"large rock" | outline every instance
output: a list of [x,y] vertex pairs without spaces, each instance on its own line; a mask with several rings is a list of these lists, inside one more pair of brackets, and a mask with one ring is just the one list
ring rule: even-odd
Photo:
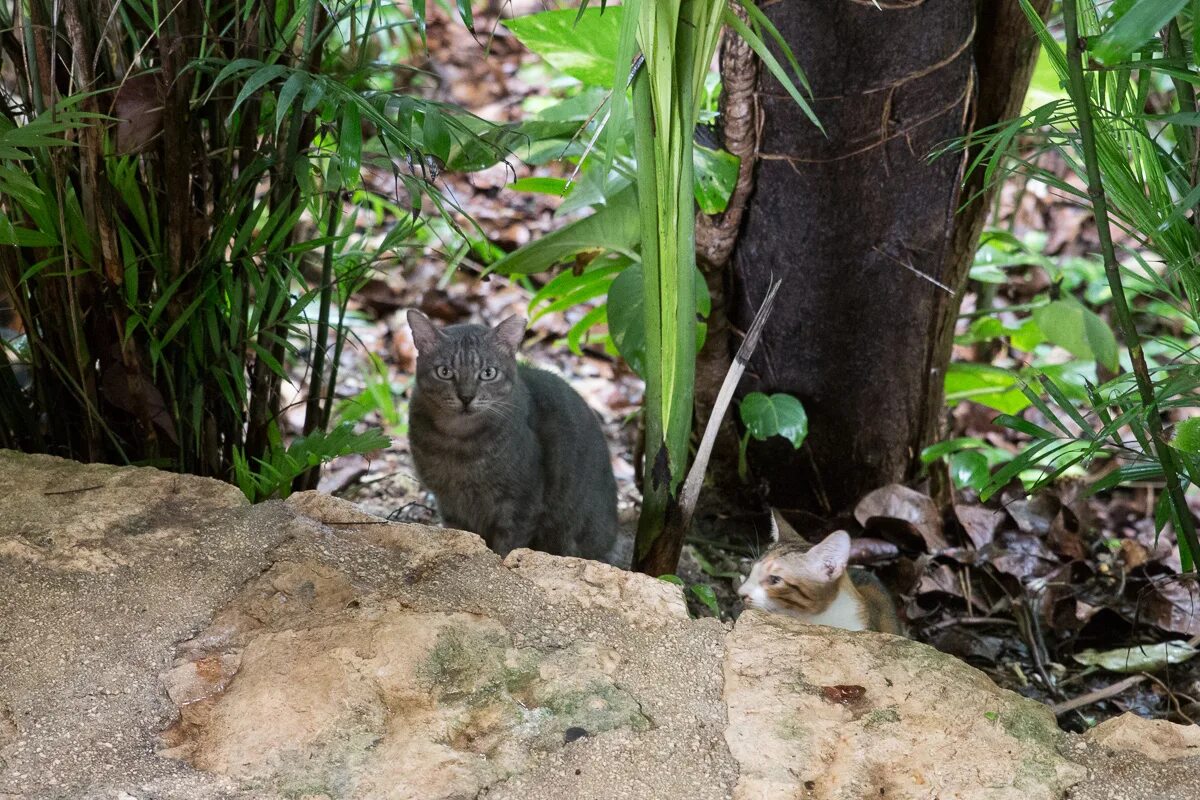
[[[1043,707],[996,688],[982,674],[925,646],[897,638],[804,626],[784,618],[748,612],[733,626],[688,618],[680,591],[672,585],[592,562],[518,550],[501,562],[474,534],[384,522],[316,493],[251,507],[227,484],[147,470],[91,466],[0,451],[0,800],[20,798],[369,798],[570,800],[624,798],[1058,798],[1078,781],[1073,797],[1107,797],[1107,763],[1138,765],[1144,736],[1064,737]],[[1175,775],[1176,785],[1200,774],[1186,746],[1170,750],[1172,727],[1156,724],[1157,770]]]

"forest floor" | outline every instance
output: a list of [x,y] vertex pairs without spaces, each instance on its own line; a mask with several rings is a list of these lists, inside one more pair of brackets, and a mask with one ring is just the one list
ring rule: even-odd
[[[868,528],[852,526],[859,563],[870,564],[896,594],[913,637],[962,658],[1008,688],[1059,707],[1061,725],[1078,731],[1124,711],[1188,722],[1200,721],[1200,658],[1168,667],[1161,662],[1185,657],[1200,635],[1200,591],[1180,574],[1179,552],[1170,529],[1157,536],[1152,515],[1159,488],[1149,484],[1089,497],[1076,477],[1027,498],[1014,486],[986,505],[971,491],[957,492],[953,503],[941,508],[918,487],[886,487],[862,501],[854,516]],[[487,275],[467,260],[447,273],[447,253],[435,240],[380,271],[352,301],[354,338],[341,367],[344,413],[384,427],[393,437],[393,447],[368,460],[358,456],[339,459],[327,468],[320,488],[354,501],[370,512],[400,520],[436,522],[434,502],[416,480],[405,437],[405,403],[416,356],[403,311],[416,306],[441,324],[472,322],[494,324],[511,313],[525,316],[537,283]],[[597,343],[573,354],[564,341],[568,328],[588,311],[586,306],[540,316],[532,324],[522,353],[531,363],[562,374],[602,418],[618,484],[621,525],[630,540],[640,504],[634,468],[641,380]],[[432,62],[422,66],[441,79],[435,95],[495,121],[516,121],[525,102],[548,92],[541,66],[499,27],[490,39],[496,15],[477,15],[478,41],[460,26],[431,21],[428,32]],[[686,587],[709,586],[713,593],[687,591],[693,613],[730,619],[738,613],[735,588],[766,544],[763,514],[728,517],[701,515],[685,550],[678,574]],[[510,250],[560,225],[554,217],[557,198],[515,192],[505,187],[516,178],[535,173],[515,160],[480,173],[442,175],[440,184],[502,249]],[[1095,252],[1095,228],[1090,216],[1038,185],[1007,185],[992,224],[1011,233],[1040,235],[1043,256],[1063,259]],[[949,437],[974,436],[1011,453],[1020,447],[1020,435],[992,423],[997,411],[965,400],[948,408]],[[1016,307],[1050,286],[1050,275],[1034,260],[999,286],[989,305]],[[986,364],[1004,361],[1004,348],[984,342],[955,347],[955,360]],[[963,331],[982,298],[973,291],[963,305]],[[1071,711],[1073,698],[1094,700]],[[491,43],[488,58],[481,58],[481,42]],[[388,186],[392,176],[380,173],[373,178]],[[539,167],[538,175],[567,174]]]

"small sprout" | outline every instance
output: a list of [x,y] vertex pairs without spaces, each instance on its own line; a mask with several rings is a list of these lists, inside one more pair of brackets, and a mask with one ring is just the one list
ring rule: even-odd
[[999,713],[995,711],[988,711],[984,713],[985,718],[990,721],[995,722],[999,717]]

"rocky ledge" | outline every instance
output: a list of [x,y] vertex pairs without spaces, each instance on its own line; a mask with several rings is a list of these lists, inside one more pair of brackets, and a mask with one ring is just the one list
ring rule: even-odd
[[678,587],[602,564],[518,550],[502,561],[470,533],[380,521],[335,498],[309,493],[251,508],[235,488],[212,480],[0,452],[0,800],[20,798],[274,798],[553,799],[994,798],[1003,799],[1183,797],[1200,795],[1200,729],[1124,717],[1079,738],[1062,734],[1046,708],[995,686],[979,671],[923,645],[883,634],[846,633],[751,611],[732,625],[689,617]]

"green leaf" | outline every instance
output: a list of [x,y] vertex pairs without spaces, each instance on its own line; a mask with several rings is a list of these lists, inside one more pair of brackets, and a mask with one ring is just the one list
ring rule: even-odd
[[1032,316],[1047,340],[1062,347],[1081,359],[1094,360],[1113,371],[1118,367],[1118,345],[1111,328],[1096,314],[1075,300],[1062,299],[1034,310]]
[[275,129],[278,130],[284,117],[291,111],[291,107],[299,93],[308,85],[309,77],[305,72],[294,72],[281,87],[277,100],[275,120]]
[[606,10],[590,9],[577,13],[574,9],[553,10],[522,16],[502,22],[525,47],[538,55],[556,69],[585,84],[595,86],[610,86],[614,75],[616,64],[615,60],[623,9],[618,6]]
[[945,382],[946,403],[952,405],[965,400],[981,404],[1007,414],[1018,414],[1031,404],[1021,390],[1019,376],[1011,371],[987,365],[964,363],[951,363],[947,371]]
[[563,196],[566,192],[568,187],[567,180],[563,178],[549,177],[527,177],[518,179],[507,186],[510,190],[559,196]]
[[747,394],[742,400],[739,409],[741,418],[750,434],[756,439],[765,440],[773,436],[781,436],[791,442],[794,448],[799,448],[807,436],[808,424],[806,413],[800,401],[792,395],[781,393],[769,395],[759,392]]
[[922,450],[919,457],[922,464],[929,464],[947,455],[964,450],[986,447],[986,442],[976,437],[962,437],[937,443]]
[[362,132],[359,108],[355,103],[347,103],[343,109],[338,146],[342,184],[346,188],[354,188],[360,180],[362,139]]
[[1017,329],[1010,332],[1010,342],[1012,347],[1030,354],[1037,345],[1045,342],[1045,337],[1041,329],[1033,319],[1026,319]]
[[691,587],[691,591],[715,616],[720,617],[720,607],[714,591],[711,587],[705,584],[696,584]]
[[988,481],[990,474],[988,459],[984,454],[976,450],[963,450],[952,455],[949,462],[949,467],[951,478],[955,487],[960,489],[968,487],[980,492]]
[[[610,338],[620,355],[639,376],[645,377],[646,359],[646,342],[644,312],[644,272],[641,264],[633,264],[625,269],[611,282],[608,290],[607,315]],[[711,297],[701,274],[695,270],[697,315],[707,316],[711,309]],[[697,325],[697,351],[702,345],[707,329],[706,325]]]
[[694,169],[694,193],[700,211],[705,214],[717,214],[725,210],[736,183],[740,158],[722,150],[713,150],[696,144],[693,151]]
[[423,146],[426,153],[437,156],[444,164],[449,160],[452,141],[448,128],[442,114],[434,108],[427,107],[424,112],[422,131]]
[[782,66],[760,38],[731,10],[726,8],[723,21],[730,27],[747,43],[763,63],[812,123],[824,133],[824,129],[810,106]]
[[643,273],[641,264],[634,264],[624,269],[613,281],[608,291],[607,312],[609,335],[618,352],[634,372],[641,376],[645,375],[645,358],[646,346],[644,324],[644,314]]
[[1088,42],[1088,48],[1094,58],[1103,64],[1112,65],[1126,60],[1139,48],[1154,37],[1183,9],[1189,0],[1138,0],[1129,5],[1127,10],[1099,37]]
[[459,15],[467,29],[472,33],[475,33],[473,14],[471,6],[471,0],[456,0],[456,5],[458,9]]
[[526,245],[494,263],[489,270],[505,274],[530,274],[544,271],[555,265],[584,252],[612,251],[633,257],[640,238],[639,218],[635,188],[629,187],[611,202],[590,216],[571,223]]
[[683,580],[674,574],[666,574],[658,576],[658,579],[663,581],[669,583],[682,587],[684,586]]
[[1200,417],[1192,417],[1182,421],[1176,426],[1173,439],[1171,443],[1173,447],[1184,452],[1200,454]]
[[239,93],[230,112],[231,117],[240,105],[252,95],[268,83],[284,74],[288,70],[280,65],[269,65],[255,71],[246,82]]

